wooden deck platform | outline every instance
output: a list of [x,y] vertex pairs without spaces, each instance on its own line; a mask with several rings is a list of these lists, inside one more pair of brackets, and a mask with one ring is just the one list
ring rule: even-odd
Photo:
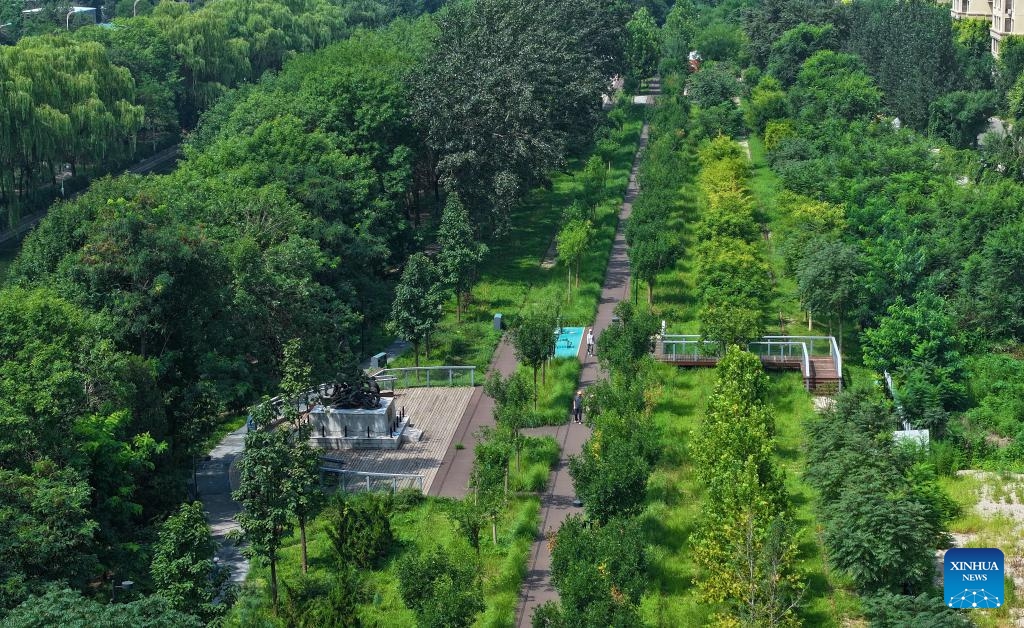
[[326,456],[344,461],[340,468],[349,471],[397,474],[418,474],[424,476],[423,491],[428,492],[447,449],[451,446],[454,433],[468,405],[474,389],[470,387],[399,388],[396,395],[397,408],[404,408],[411,421],[412,427],[423,431],[423,437],[419,442],[403,443],[398,450],[334,450],[324,451]]

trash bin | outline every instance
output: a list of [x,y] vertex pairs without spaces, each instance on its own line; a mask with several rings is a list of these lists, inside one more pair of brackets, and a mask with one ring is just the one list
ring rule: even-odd
[[501,330],[503,327],[503,315],[500,313],[495,313],[493,320],[493,325],[495,330]]
[[375,355],[370,358],[370,364],[371,368],[385,368],[387,364],[387,357],[388,357],[386,352],[382,352]]

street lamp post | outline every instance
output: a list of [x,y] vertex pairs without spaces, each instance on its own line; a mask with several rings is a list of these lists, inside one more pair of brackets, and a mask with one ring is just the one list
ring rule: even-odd
[[137,4],[138,4],[140,0],[134,0],[133,5],[133,17],[137,15],[136,14]]
[[66,19],[66,30],[70,31],[70,17],[76,12],[76,8],[72,8],[67,14]]

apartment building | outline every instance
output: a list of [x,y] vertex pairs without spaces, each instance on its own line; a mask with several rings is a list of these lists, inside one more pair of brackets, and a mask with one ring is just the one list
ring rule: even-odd
[[1024,35],[1024,6],[1022,6],[1022,20],[1017,19],[1017,3],[1024,4],[1024,0],[952,0],[951,14],[954,19],[963,19],[968,18],[987,19],[990,23],[991,51],[994,56],[998,56],[1000,44],[1003,38],[1010,35]]

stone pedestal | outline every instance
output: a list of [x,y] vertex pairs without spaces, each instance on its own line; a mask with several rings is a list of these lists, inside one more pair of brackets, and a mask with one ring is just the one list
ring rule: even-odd
[[374,448],[387,449],[397,449],[400,445],[402,434],[408,422],[407,418],[398,419],[393,397],[382,397],[378,407],[373,409],[355,408],[340,409],[317,406],[310,411],[310,419],[312,426],[311,439],[315,445],[328,449]]

